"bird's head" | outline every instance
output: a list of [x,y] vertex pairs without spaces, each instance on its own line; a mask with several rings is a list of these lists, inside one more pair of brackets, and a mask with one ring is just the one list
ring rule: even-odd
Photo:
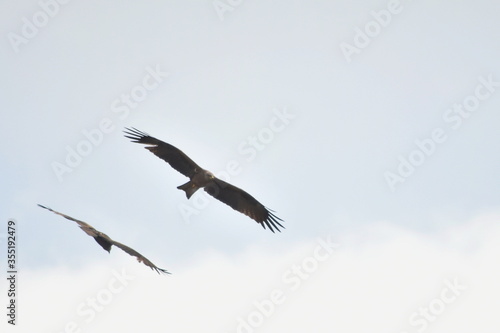
[[211,180],[215,179],[215,175],[211,172],[207,170],[205,170],[205,179],[210,180]]

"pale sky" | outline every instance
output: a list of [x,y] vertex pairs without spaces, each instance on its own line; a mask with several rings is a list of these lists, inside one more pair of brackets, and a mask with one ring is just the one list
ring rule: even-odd
[[[499,259],[500,182],[499,171],[500,129],[499,3],[492,1],[366,1],[354,4],[348,1],[219,1],[89,2],[48,0],[12,2],[0,1],[2,123],[1,167],[3,174],[1,197],[0,263],[7,276],[7,221],[16,221],[16,326],[9,324],[5,305],[0,325],[10,332],[108,332],[113,331],[250,332],[499,332]],[[181,149],[200,165],[250,193],[284,220],[284,232],[273,234],[245,216],[200,192],[189,200],[176,187],[189,180],[154,155],[122,136],[124,127],[135,127]],[[117,248],[107,253],[73,223],[36,206],[37,202],[78,218],[133,248],[173,275],[159,276]],[[2,278],[0,296],[2,305],[10,302],[8,281]]]

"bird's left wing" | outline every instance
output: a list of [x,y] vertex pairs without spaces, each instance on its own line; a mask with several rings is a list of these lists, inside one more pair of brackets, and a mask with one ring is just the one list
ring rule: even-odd
[[130,255],[136,257],[139,262],[141,262],[147,266],[154,270],[158,273],[163,272],[161,273],[171,274],[171,273],[164,269],[160,268],[155,265],[149,260],[138,252],[131,248],[123,244],[116,241],[112,240],[112,244],[118,247]]
[[282,224],[278,221],[282,221],[279,217],[275,216],[271,210],[267,208],[259,202],[251,195],[239,188],[224,181],[217,178],[214,178],[212,182],[204,188],[207,193],[236,210],[248,216],[262,225],[265,230],[266,225],[274,234],[274,230],[280,231],[279,227],[284,228]]

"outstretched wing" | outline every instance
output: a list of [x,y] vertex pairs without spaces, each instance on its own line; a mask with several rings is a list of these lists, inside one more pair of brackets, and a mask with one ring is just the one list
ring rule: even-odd
[[124,132],[126,137],[137,143],[152,145],[150,146],[144,147],[171,165],[177,171],[190,178],[197,172],[202,169],[191,159],[187,155],[177,148],[167,143],[150,136],[146,133],[133,128],[127,128]]
[[112,240],[112,244],[118,247],[130,255],[136,257],[138,261],[146,265],[157,272],[158,273],[163,272],[161,273],[171,274],[171,273],[164,269],[160,268],[155,265],[149,260],[138,252],[131,248],[123,244],[116,241]]
[[113,244],[118,247],[130,255],[135,256],[139,262],[141,262],[155,270],[159,273],[160,271],[164,273],[170,274],[169,272],[154,265],[153,263],[136,251],[130,248],[125,245],[115,241],[105,234],[97,230],[87,223],[76,219],[72,217],[54,210],[48,207],[38,204],[40,207],[48,210],[67,219],[75,222],[79,224],[80,228],[95,239],[105,250],[109,252]]
[[72,217],[62,213],[56,211],[48,207],[39,204],[37,205],[69,220],[76,222],[85,233],[90,236],[94,238],[99,245],[109,252],[111,248],[112,244],[111,238],[105,234],[97,230],[87,223],[76,219]]
[[236,210],[248,216],[262,225],[265,230],[266,225],[274,234],[275,230],[282,232],[278,227],[285,228],[280,223],[281,219],[273,214],[272,211],[267,208],[259,202],[251,195],[239,188],[215,177],[212,182],[204,188],[207,193]]

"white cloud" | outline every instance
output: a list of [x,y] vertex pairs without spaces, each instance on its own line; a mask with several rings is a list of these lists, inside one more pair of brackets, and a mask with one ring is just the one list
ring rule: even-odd
[[[448,229],[433,239],[381,223],[359,230],[354,238],[348,235],[332,236],[339,245],[330,255],[317,241],[298,244],[280,253],[273,253],[271,248],[255,248],[235,257],[214,252],[208,253],[182,268],[177,268],[172,276],[158,276],[141,265],[132,263],[128,256],[119,257],[119,264],[111,268],[102,263],[72,271],[61,268],[20,271],[17,332],[65,332],[65,327],[76,332],[163,331],[167,329],[174,332],[282,332],[301,332],[305,330],[319,332],[450,332],[493,331],[500,326],[500,321],[494,310],[500,296],[498,261],[500,229],[497,222],[500,214],[488,214],[471,220],[460,228]],[[458,291],[449,290],[451,284],[458,284]],[[426,308],[429,319],[422,315]],[[294,267],[301,267],[299,273]]]

